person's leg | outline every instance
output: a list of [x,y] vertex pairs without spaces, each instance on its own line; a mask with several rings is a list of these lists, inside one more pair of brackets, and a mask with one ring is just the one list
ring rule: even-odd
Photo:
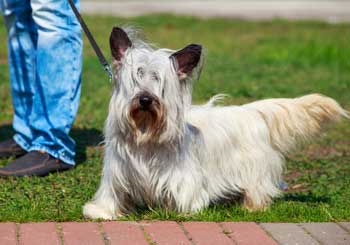
[[[13,121],[13,127],[15,131],[14,139],[24,148],[28,148],[31,144],[33,136],[29,124],[29,115],[31,114],[33,105],[33,99],[35,92],[34,86],[35,82],[35,54],[37,38],[36,31],[36,26],[33,20],[31,8],[29,0],[0,0],[0,9],[5,21],[8,32],[8,56],[10,72],[11,89],[14,112]],[[1,142],[1,156],[7,157],[12,154],[23,153],[19,150],[15,143],[10,141]]]
[[80,26],[75,17],[67,1],[57,0],[31,0],[32,14],[34,21],[37,26],[38,37],[36,51],[36,72],[35,95],[33,101],[33,108],[30,115],[30,124],[33,137],[30,147],[27,148],[28,151],[44,151],[68,164],[74,165],[75,147],[75,142],[69,137],[69,133],[77,112],[80,98],[82,59],[82,42]]
[[[74,142],[68,135],[77,112],[80,94],[80,83],[82,63],[82,43],[80,27],[67,2],[58,0],[32,0],[30,5],[25,5],[23,0],[0,0],[1,9],[9,29],[10,57],[12,93],[15,111],[14,127],[16,132],[14,138],[17,143],[29,153],[9,163],[4,167],[0,168],[0,176],[13,176],[36,175],[42,176],[52,172],[70,169],[74,164]],[[25,7],[33,14],[21,10]]]

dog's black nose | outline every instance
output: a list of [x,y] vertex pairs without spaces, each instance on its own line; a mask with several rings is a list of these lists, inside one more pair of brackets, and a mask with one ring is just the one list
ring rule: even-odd
[[151,97],[146,95],[142,95],[141,97],[140,95],[139,101],[140,105],[144,108],[148,108],[152,103],[152,99]]

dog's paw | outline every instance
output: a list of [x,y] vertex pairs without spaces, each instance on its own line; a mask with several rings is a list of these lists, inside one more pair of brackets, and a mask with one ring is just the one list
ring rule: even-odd
[[251,199],[247,196],[245,196],[244,199],[243,204],[244,208],[246,208],[249,212],[266,211],[268,208],[268,202],[264,203],[260,203],[258,204],[256,203]]
[[104,209],[104,208],[93,203],[88,203],[84,205],[83,209],[83,213],[84,217],[92,219],[93,219],[114,220],[122,216],[121,214],[112,213],[111,211]]

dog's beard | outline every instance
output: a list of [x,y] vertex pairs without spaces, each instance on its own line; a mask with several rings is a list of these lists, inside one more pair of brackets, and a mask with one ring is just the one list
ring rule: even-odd
[[132,101],[130,106],[128,120],[129,118],[129,123],[132,131],[133,139],[138,146],[147,142],[156,142],[160,135],[164,129],[165,125],[165,107],[158,99],[154,98],[152,104],[147,108],[143,108],[139,105],[138,101],[138,97],[135,97]]

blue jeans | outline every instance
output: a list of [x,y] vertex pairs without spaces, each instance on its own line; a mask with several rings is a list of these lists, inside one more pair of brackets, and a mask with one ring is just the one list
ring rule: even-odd
[[[38,150],[45,151],[54,157],[58,158],[67,163],[74,165],[75,149],[75,141],[68,135],[78,110],[81,87],[82,53],[82,44],[81,29],[67,0],[0,0],[0,8],[5,20],[8,31],[8,55],[10,70],[11,89],[14,112],[13,127],[15,131],[14,140],[23,148],[28,151]],[[79,0],[75,0],[75,4],[79,4]]]

